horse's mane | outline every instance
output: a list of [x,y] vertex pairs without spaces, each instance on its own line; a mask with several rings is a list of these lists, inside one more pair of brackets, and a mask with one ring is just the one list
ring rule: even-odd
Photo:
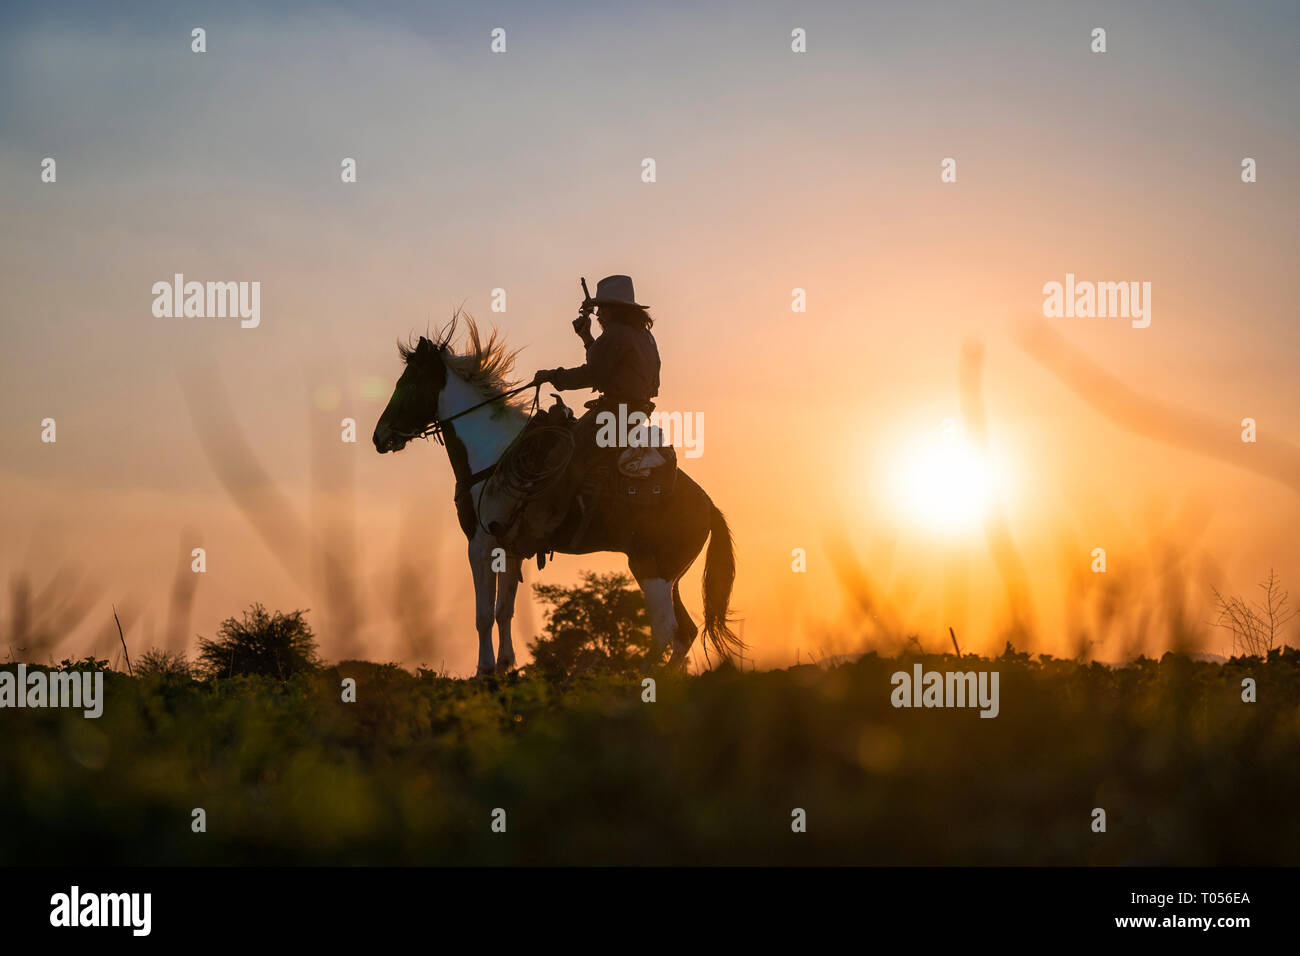
[[[510,350],[496,328],[492,328],[484,339],[473,317],[461,308],[456,308],[451,319],[429,342],[440,353],[444,365],[462,379],[487,394],[509,391],[519,384],[510,378],[519,349]],[[418,341],[398,344],[399,353],[409,366],[418,350]],[[457,352],[451,344],[462,321],[466,330],[463,352]],[[521,400],[517,397],[508,403],[513,404]]]

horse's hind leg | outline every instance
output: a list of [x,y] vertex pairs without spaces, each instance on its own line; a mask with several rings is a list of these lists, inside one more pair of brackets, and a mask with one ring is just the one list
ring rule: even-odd
[[673,652],[668,666],[685,668],[689,651],[698,633],[698,628],[690,616],[680,596],[680,578],[673,582],[671,593],[676,626],[673,638]]
[[668,579],[650,576],[653,572],[639,574],[636,565],[632,563],[631,570],[642,590],[645,600],[652,633],[652,648],[646,660],[646,670],[658,665],[662,661],[665,651],[672,641],[676,627],[676,617],[673,606],[672,583]]

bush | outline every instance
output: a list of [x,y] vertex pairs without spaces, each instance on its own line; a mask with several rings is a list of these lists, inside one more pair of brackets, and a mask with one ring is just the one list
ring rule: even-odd
[[101,671],[108,670],[108,659],[96,659],[93,655],[78,659],[63,658],[57,669],[64,672],[71,671]]
[[1264,601],[1252,603],[1238,596],[1225,597],[1216,589],[1214,593],[1218,611],[1216,625],[1229,630],[1233,637],[1232,653],[1265,658],[1275,649],[1286,644],[1285,627],[1300,614],[1300,610],[1288,606],[1289,594],[1283,587],[1277,573],[1270,568],[1267,578],[1259,586],[1263,593]]
[[312,630],[304,618],[306,610],[297,610],[285,615],[278,611],[271,616],[261,604],[255,604],[243,614],[242,620],[227,618],[220,626],[216,641],[199,637],[200,650],[197,665],[204,677],[263,676],[285,680],[296,674],[318,670],[321,664]]
[[175,653],[160,649],[154,648],[145,652],[135,664],[134,670],[137,677],[155,677],[165,682],[182,682],[190,680],[192,668],[184,653]]
[[529,645],[534,661],[532,666],[542,674],[560,676],[580,671],[635,672],[648,654],[652,643],[644,599],[639,591],[630,587],[631,578],[619,573],[600,575],[585,571],[580,587],[569,588],[553,585],[535,585],[534,590],[540,600],[548,606],[544,633]]

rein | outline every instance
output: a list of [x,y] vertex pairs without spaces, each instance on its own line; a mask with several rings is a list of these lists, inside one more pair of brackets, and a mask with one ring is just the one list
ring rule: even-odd
[[[524,507],[547,490],[559,474],[567,468],[574,452],[573,437],[567,429],[554,426],[544,426],[530,432],[526,429],[519,433],[496,461],[479,471],[457,481],[456,496],[498,473],[508,461],[504,474],[505,485],[517,504],[506,524],[507,528],[513,527]],[[444,445],[443,425],[495,402],[506,399],[532,388],[536,389],[531,410],[535,414],[540,404],[541,383],[530,383],[493,396],[444,418],[435,418],[421,430],[400,434],[404,439],[431,438]],[[534,463],[521,461],[520,453],[525,446],[544,437],[553,442],[557,438],[569,442],[559,461],[540,466]],[[475,521],[486,534],[495,534],[482,523],[482,499],[487,482],[480,485],[475,511]]]
[[479,403],[444,418],[435,418],[422,429],[408,433],[398,433],[400,437],[409,440],[417,438],[433,438],[439,445],[444,444],[443,428],[445,424],[482,408],[497,401],[510,398],[531,388],[537,389],[533,401],[533,407],[535,411],[540,402],[540,393],[541,383],[529,383],[514,389],[492,396]]

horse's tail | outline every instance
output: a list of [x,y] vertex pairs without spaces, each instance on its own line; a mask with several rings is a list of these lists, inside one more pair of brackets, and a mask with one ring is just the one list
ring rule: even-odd
[[730,530],[721,511],[710,502],[710,535],[703,575],[704,635],[721,657],[727,658],[743,649],[745,644],[730,630],[728,608],[735,575],[735,563],[734,546]]

